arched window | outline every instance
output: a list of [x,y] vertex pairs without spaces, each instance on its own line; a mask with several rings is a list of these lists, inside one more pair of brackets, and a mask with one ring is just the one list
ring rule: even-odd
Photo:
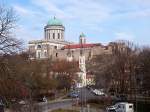
[[37,45],[37,48],[41,48],[41,45]]

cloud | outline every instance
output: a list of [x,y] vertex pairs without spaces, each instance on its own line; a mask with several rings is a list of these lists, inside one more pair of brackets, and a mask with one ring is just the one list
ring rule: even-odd
[[141,10],[130,13],[129,16],[131,16],[135,18],[142,17],[150,17],[150,9],[143,9],[145,10]]
[[[131,19],[145,18],[150,17],[150,0],[114,0],[114,1],[109,3],[112,5],[105,5],[108,6],[110,9],[111,7],[111,14],[110,14],[113,19],[129,19],[133,20]],[[107,1],[106,4],[108,3],[109,4]]]
[[[26,3],[26,5],[22,4],[22,2],[18,1],[16,2],[18,3],[13,2],[14,9],[16,10],[19,15],[21,15],[21,22],[19,22],[22,28],[20,29],[19,36],[21,36],[26,40],[38,39],[42,39],[43,37],[43,28],[46,23],[48,19],[54,16],[62,20],[63,23],[66,28],[66,37],[71,40],[79,37],[77,37],[80,32],[83,32],[87,34],[87,38],[89,34],[92,40],[93,39],[98,40],[99,36],[99,35],[103,35],[104,38],[109,36],[108,41],[113,39],[114,30],[115,31],[122,31],[126,30],[127,32],[118,32],[115,34],[116,38],[114,39],[119,39],[134,40],[136,36],[132,35],[133,33],[139,37],[144,35],[148,36],[144,33],[142,33],[144,30],[149,28],[148,24],[150,23],[145,20],[149,20],[150,16],[150,0],[115,0],[111,1],[107,0],[56,0],[30,0],[30,1]],[[138,25],[139,21],[140,23],[140,28]],[[138,32],[142,32],[139,35]],[[91,37],[95,35],[95,38]],[[134,31],[135,32],[130,32],[130,31]],[[144,26],[147,25],[147,27]],[[128,33],[129,30],[130,33]],[[142,22],[141,20],[142,17]],[[107,39],[102,39],[105,40]]]
[[150,9],[138,9],[138,10],[124,11],[125,12],[121,11],[122,12],[118,11],[112,16],[116,19],[120,19],[120,18],[132,20],[135,19],[145,18],[150,17]]
[[25,39],[23,38],[27,39],[24,41],[29,42],[27,41],[31,40],[36,38],[31,34],[33,33],[28,31],[30,30],[26,28],[25,27],[21,25],[19,26],[15,29],[16,38],[17,37],[19,39]]
[[115,34],[115,38],[118,40],[128,40],[133,41],[135,38],[132,34],[124,32],[118,32],[116,33]]
[[137,5],[140,6],[149,7],[150,5],[150,0],[127,0],[129,3],[132,2]]
[[72,20],[80,21],[82,23],[89,23],[87,22],[94,23],[98,23],[104,20],[109,17],[109,11],[111,10],[99,3],[94,2],[91,0],[67,0],[69,1],[64,0],[63,2],[58,2],[51,0],[32,0],[32,3],[35,5],[39,6],[44,10],[51,14],[53,14],[63,19],[67,19],[68,21],[68,18]]
[[40,7],[42,11],[46,12],[45,15],[48,14],[50,18],[50,16],[55,16],[59,17],[64,18],[64,16],[67,14],[62,10],[57,6],[57,5],[52,2],[48,0],[43,0],[45,1],[41,0],[32,0],[32,4],[33,2],[34,6],[36,6]]
[[33,7],[27,6],[29,7],[21,6],[23,5],[14,4],[13,7],[15,10],[17,14],[18,16],[19,14],[19,21],[17,23],[17,27],[15,31],[16,36],[17,38],[25,40],[26,45],[29,42],[27,41],[38,39],[42,39],[43,37],[43,26],[44,28],[43,24],[45,23],[45,19],[47,19],[43,17],[45,17],[45,14],[40,11],[37,11],[39,10]]
[[21,13],[26,14],[28,13],[28,11],[21,7],[17,5],[15,5],[14,8],[18,13],[19,11],[21,15]]
[[18,14],[24,16],[30,15],[34,13],[30,10],[25,9],[25,8],[18,5],[14,5],[13,7],[15,10],[15,12],[16,10]]
[[90,0],[64,0],[60,2],[61,1],[55,0],[31,0],[33,5],[40,8],[42,11],[39,12],[42,13],[43,10],[45,12],[45,16],[48,15],[50,16],[48,17],[55,16],[61,19],[65,22],[67,23],[72,22],[76,24],[80,24],[80,26],[86,26],[87,24],[91,24],[98,25],[108,21],[117,20],[122,18],[131,19],[150,17],[150,7],[147,6],[145,5],[149,4],[149,6],[150,6],[150,2],[147,0],[128,0],[124,1],[120,0],[114,0],[114,2],[110,2],[102,0],[94,0],[96,1]]

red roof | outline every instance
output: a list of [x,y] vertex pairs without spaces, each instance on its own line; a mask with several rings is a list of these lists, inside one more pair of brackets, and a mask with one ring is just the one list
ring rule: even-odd
[[63,49],[71,49],[84,48],[89,48],[97,46],[101,46],[102,45],[98,43],[96,44],[77,44],[67,45],[62,48]]

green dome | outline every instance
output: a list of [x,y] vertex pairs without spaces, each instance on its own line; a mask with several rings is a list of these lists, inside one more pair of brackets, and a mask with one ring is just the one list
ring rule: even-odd
[[81,32],[80,37],[86,37],[84,33],[82,33]]
[[54,17],[55,18],[50,19],[47,24],[48,25],[54,25],[52,26],[57,25],[62,25],[62,22],[58,19]]

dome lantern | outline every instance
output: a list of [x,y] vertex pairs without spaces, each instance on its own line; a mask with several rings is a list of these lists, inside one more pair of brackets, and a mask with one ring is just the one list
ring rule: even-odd
[[82,32],[79,37],[86,37],[84,33]]

